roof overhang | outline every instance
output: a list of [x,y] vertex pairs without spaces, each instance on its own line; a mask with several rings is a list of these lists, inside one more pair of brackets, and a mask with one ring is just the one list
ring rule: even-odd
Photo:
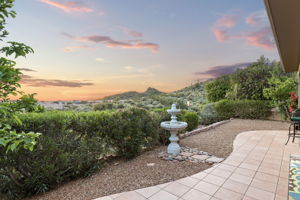
[[285,72],[291,72],[298,71],[300,62],[300,0],[264,0],[266,8],[269,18],[277,46],[281,59]]

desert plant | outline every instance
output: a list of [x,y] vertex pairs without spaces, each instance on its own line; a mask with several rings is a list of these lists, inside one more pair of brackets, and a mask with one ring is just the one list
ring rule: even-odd
[[215,110],[214,103],[209,103],[204,105],[203,105],[200,110],[200,123],[204,125],[212,124],[213,123],[218,121],[217,114]]
[[222,100],[220,101],[215,103],[215,109],[219,120],[223,120],[232,118],[253,119],[263,119],[267,118],[270,114],[271,108],[272,108],[269,101],[257,100],[235,100],[237,101],[229,100]]

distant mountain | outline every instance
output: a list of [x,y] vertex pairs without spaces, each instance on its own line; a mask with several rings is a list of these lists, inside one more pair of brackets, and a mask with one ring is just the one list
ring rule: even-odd
[[103,100],[120,100],[133,99],[137,98],[153,96],[156,95],[165,94],[165,93],[158,90],[154,88],[149,87],[145,92],[140,93],[135,91],[131,91],[118,94],[110,96],[104,97]]

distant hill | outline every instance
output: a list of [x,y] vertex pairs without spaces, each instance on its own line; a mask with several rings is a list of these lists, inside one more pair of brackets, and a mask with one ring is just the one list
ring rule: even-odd
[[103,100],[119,100],[134,99],[139,98],[152,96],[157,95],[165,94],[165,93],[158,90],[154,88],[149,87],[145,92],[140,93],[135,91],[131,91],[114,95],[105,97],[104,96]]

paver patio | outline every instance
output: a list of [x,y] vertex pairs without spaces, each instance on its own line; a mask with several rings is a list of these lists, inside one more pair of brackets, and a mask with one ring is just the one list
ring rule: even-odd
[[288,196],[288,186],[289,166],[290,154],[296,154],[300,155],[300,148],[298,139],[293,143],[285,144],[287,137],[287,131],[250,131],[239,134],[234,141],[234,149],[231,155],[221,163],[210,168],[204,171],[182,179],[159,185],[131,191],[98,198],[96,200],[190,200],[275,200],[286,200]]

